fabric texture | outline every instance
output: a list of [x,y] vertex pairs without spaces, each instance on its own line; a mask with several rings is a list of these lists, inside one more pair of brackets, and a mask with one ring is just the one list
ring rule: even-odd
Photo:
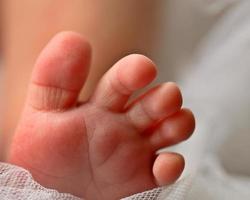
[[54,190],[50,190],[43,187],[34,181],[30,173],[22,168],[4,163],[0,163],[0,199],[3,200],[25,200],[23,199],[32,200],[76,200],[80,199],[68,194],[62,194]]
[[[16,166],[5,163],[0,163],[0,199],[3,200],[24,200],[22,199],[29,200],[77,200],[81,199],[69,194],[60,193],[55,190],[48,189],[43,187],[35,181],[33,179],[30,173],[24,169]],[[171,200],[173,199],[178,200],[182,200],[186,190],[190,189],[190,185],[189,179],[184,179],[169,187],[163,188],[157,188],[153,190],[148,191],[125,198],[122,200]]]
[[250,68],[250,1],[246,0],[240,0],[233,3],[223,12],[215,23],[210,28],[197,45],[192,57],[186,65],[188,72],[184,76],[180,77],[179,82],[181,86],[186,106],[192,108],[196,116],[197,122],[196,132],[193,138],[177,148],[183,154],[187,161],[187,173],[196,172],[191,190],[187,192],[186,200],[215,200],[242,199],[246,200],[250,199],[250,159],[249,155],[250,147],[250,94],[249,90]]

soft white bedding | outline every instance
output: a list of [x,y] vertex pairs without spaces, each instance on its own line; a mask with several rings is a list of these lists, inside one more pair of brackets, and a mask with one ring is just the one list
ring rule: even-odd
[[249,88],[250,72],[250,1],[245,0],[232,4],[221,16],[219,20],[211,26],[208,33],[204,35],[193,55],[192,60],[189,65],[189,73],[180,79],[187,105],[193,108],[196,114],[197,120],[197,126],[196,135],[185,145],[180,147],[188,159],[188,173],[195,171],[196,174],[191,191],[189,191],[187,199],[193,200],[198,199],[208,200],[235,199],[250,199],[250,159],[249,155],[250,151],[250,92]]

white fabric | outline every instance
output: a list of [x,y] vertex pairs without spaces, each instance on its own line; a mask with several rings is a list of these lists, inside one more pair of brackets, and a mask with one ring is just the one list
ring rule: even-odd
[[[34,181],[30,173],[24,169],[19,167],[4,163],[0,163],[0,199],[3,200],[37,200],[78,200],[80,199],[69,194],[60,193],[54,190],[48,189],[41,186],[41,185]],[[134,195],[130,197],[125,198],[122,200],[170,200],[174,199],[177,200],[181,200],[184,198],[185,192],[189,190],[191,185],[190,179],[186,178],[169,187],[165,188],[157,188],[153,190]]]
[[3,200],[53,200],[78,200],[80,199],[72,196],[73,195],[65,194],[61,194],[54,190],[50,190],[43,187],[34,181],[31,176],[30,173],[23,169],[18,167],[2,163],[0,163],[0,199]]
[[225,12],[221,14],[220,18],[204,36],[193,53],[192,59],[188,64],[188,71],[185,76],[180,77],[180,83],[182,87],[185,99],[185,104],[193,109],[196,115],[197,123],[196,135],[188,142],[184,145],[177,147],[184,154],[187,159],[188,167],[187,173],[192,173],[194,170],[196,174],[191,191],[187,191],[187,199],[194,200],[198,199],[209,200],[246,199],[250,199],[250,159],[249,155],[250,149],[250,92],[249,88],[250,72],[250,1],[235,1]]

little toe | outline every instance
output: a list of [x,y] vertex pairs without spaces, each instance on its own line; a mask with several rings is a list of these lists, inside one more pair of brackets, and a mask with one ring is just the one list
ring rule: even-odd
[[180,91],[176,84],[169,82],[156,87],[152,89],[144,95],[138,99],[128,108],[127,113],[128,118],[130,121],[138,130],[143,131],[156,123],[161,120],[167,117],[180,110],[182,103],[182,96]]
[[156,184],[159,186],[165,186],[175,182],[180,176],[182,172],[184,169],[185,163],[184,159],[181,155],[174,153],[163,153],[159,155],[158,156],[155,161],[153,167],[153,174],[155,178]]
[[156,67],[154,63],[149,59],[145,56],[136,54],[131,55],[127,56],[116,63],[104,76],[100,81],[95,91],[90,100],[90,101],[99,106],[107,108],[114,111],[119,111],[123,109],[128,100],[130,96],[134,91],[144,87],[150,83],[154,79],[156,75]]
[[27,103],[37,110],[58,110],[70,108],[76,103],[79,93],[84,83],[88,73],[91,53],[90,46],[79,34],[71,32],[63,32],[56,35],[49,43],[39,56],[32,74],[32,77],[28,95]]
[[190,110],[186,109],[181,109],[180,111],[169,117],[165,119],[149,137],[149,141],[155,151],[165,147],[179,143],[189,138],[192,134],[195,128],[195,119],[193,114]]

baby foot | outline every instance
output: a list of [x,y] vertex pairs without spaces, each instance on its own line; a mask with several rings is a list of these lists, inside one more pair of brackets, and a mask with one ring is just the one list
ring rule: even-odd
[[178,143],[188,138],[194,130],[194,116],[188,109],[181,109],[182,99],[180,91],[174,83],[165,83],[150,90],[128,105],[128,100],[133,92],[148,85],[156,76],[156,69],[154,64],[147,58],[141,55],[130,55],[120,60],[104,75],[90,99],[86,102],[80,104],[77,100],[78,95],[88,74],[88,67],[90,63],[90,47],[79,35],[69,32],[65,32],[57,35],[48,45],[41,54],[34,69],[26,103],[22,118],[16,131],[9,157],[10,162],[28,169],[36,180],[45,187],[57,189],[62,192],[67,192],[86,199],[97,200],[108,200],[117,199],[150,189],[155,187],[169,184],[175,181],[180,175],[184,167],[184,161],[181,155],[173,153],[163,153],[156,156],[156,151],[163,147]]

